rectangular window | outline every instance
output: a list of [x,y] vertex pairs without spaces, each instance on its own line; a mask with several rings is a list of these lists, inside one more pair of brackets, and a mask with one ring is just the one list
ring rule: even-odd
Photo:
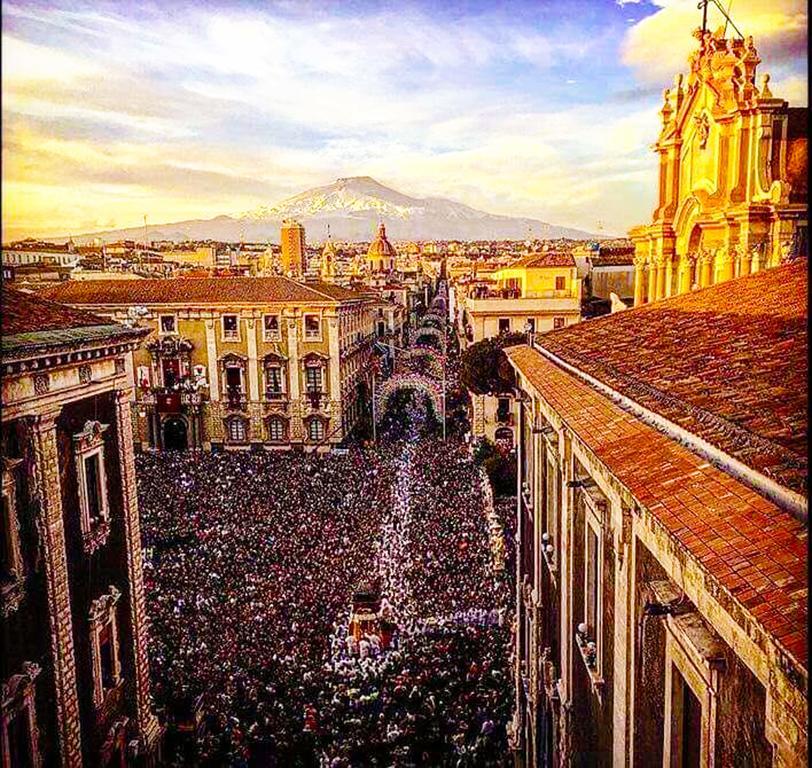
[[224,315],[222,319],[223,335],[223,339],[232,341],[239,339],[239,324],[237,315]]
[[264,315],[263,323],[264,337],[264,341],[279,341],[281,338],[279,315]]
[[246,438],[246,425],[244,419],[234,418],[228,422],[228,437],[231,442],[245,442]]
[[242,390],[242,369],[235,366],[230,366],[225,369],[226,389],[228,393],[240,393]]
[[321,367],[310,366],[305,369],[306,388],[308,392],[317,392],[322,390],[322,371]]
[[510,418],[510,398],[498,398],[497,412],[496,415],[497,422],[502,423],[508,422]]
[[566,288],[566,276],[555,276],[555,291],[564,291]]
[[280,366],[273,366],[266,369],[266,391],[268,394],[275,395],[282,393],[282,372]]
[[102,687],[105,692],[115,687],[116,683],[114,658],[113,641],[111,631],[111,626],[109,623],[102,628],[99,634],[99,652],[100,658]]
[[175,334],[177,331],[176,317],[173,315],[160,315],[160,334]]
[[598,570],[599,566],[598,537],[590,525],[586,525],[586,591],[585,622],[587,626],[587,634],[590,639],[598,642],[598,599],[599,579]]
[[565,327],[565,317],[553,317],[553,329],[559,329]]
[[526,326],[529,333],[535,333],[536,328],[535,325],[535,318],[529,318],[528,317]]
[[285,426],[284,421],[280,418],[271,418],[268,423],[268,430],[269,440],[275,442],[283,442],[285,435]]
[[100,453],[95,453],[84,458],[85,472],[85,483],[88,507],[88,511],[91,521],[95,521],[101,516],[102,508],[102,493],[100,471]]
[[498,318],[498,328],[499,334],[506,333],[510,332],[510,318]]
[[322,421],[318,419],[312,419],[309,423],[308,429],[309,439],[314,442],[318,442],[324,439],[324,425]]
[[318,315],[304,315],[304,321],[305,339],[313,340],[317,340],[321,338],[321,322]]
[[33,760],[33,748],[31,728],[31,720],[28,705],[15,713],[7,726],[7,733],[10,761],[9,765],[15,768],[32,768],[35,764]]

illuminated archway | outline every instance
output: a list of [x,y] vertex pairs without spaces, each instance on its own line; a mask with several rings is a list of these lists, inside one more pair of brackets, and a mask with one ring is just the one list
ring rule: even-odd
[[396,374],[385,381],[377,391],[375,396],[376,414],[376,421],[380,422],[387,409],[390,400],[394,393],[400,390],[408,390],[420,392],[428,396],[432,403],[436,416],[440,417],[442,413],[442,392],[437,382],[429,377],[417,374]]

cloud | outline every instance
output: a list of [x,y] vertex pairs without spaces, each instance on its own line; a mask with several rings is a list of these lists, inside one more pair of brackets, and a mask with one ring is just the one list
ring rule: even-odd
[[[622,46],[622,61],[634,71],[639,82],[667,84],[672,81],[675,74],[686,70],[688,56],[697,46],[691,32],[701,25],[701,12],[697,9],[695,0],[653,0],[659,8],[655,13],[642,19],[627,30]],[[741,0],[735,3],[731,11],[731,18],[744,35],[752,35],[765,67],[792,64],[800,69],[806,69],[807,19],[805,0]],[[711,5],[708,12],[708,25],[711,31],[725,24],[724,17]]]
[[[657,165],[647,146],[657,136],[657,97],[649,101],[648,86],[632,84],[616,62],[616,38],[597,20],[564,21],[552,12],[532,25],[507,13],[441,17],[405,4],[357,12],[348,4],[325,10],[321,4],[263,5],[261,9],[219,8],[213,3],[172,7],[102,4],[41,8],[11,1],[4,6],[4,65],[9,51],[14,59],[3,71],[3,158],[4,232],[75,232],[77,221],[115,221],[117,226],[139,225],[146,210],[153,222],[234,213],[269,203],[340,176],[368,174],[418,195],[450,197],[498,213],[530,216],[589,229],[598,217],[616,232],[648,218]],[[612,96],[624,82],[630,95]]]

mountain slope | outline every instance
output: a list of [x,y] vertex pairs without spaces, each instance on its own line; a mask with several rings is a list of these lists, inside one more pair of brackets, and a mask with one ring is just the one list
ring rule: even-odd
[[[537,220],[490,214],[444,198],[414,198],[387,187],[369,177],[338,178],[334,183],[309,190],[272,206],[263,206],[237,215],[149,226],[149,239],[157,240],[209,239],[227,241],[264,241],[279,242],[279,230],[283,218],[295,218],[306,227],[308,241],[319,242],[325,238],[328,226],[332,235],[339,240],[360,241],[373,239],[379,221],[384,221],[390,238],[414,240],[523,240],[530,236],[541,239],[589,239],[597,236],[580,230],[561,227]],[[73,238],[78,244],[97,237],[105,241],[143,238],[143,226],[81,235]]]

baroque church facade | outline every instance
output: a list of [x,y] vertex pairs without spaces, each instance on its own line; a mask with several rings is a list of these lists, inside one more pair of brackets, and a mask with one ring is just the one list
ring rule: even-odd
[[661,132],[654,148],[659,157],[658,203],[650,224],[633,228],[629,234],[635,245],[635,306],[773,267],[806,248],[808,222],[807,193],[807,109],[793,107],[770,91],[770,74],[763,74],[758,85],[756,71],[761,61],[752,38],[726,38],[722,29],[714,33],[699,29],[695,33],[700,45],[689,59],[689,74],[677,76],[673,87],[664,91]]

